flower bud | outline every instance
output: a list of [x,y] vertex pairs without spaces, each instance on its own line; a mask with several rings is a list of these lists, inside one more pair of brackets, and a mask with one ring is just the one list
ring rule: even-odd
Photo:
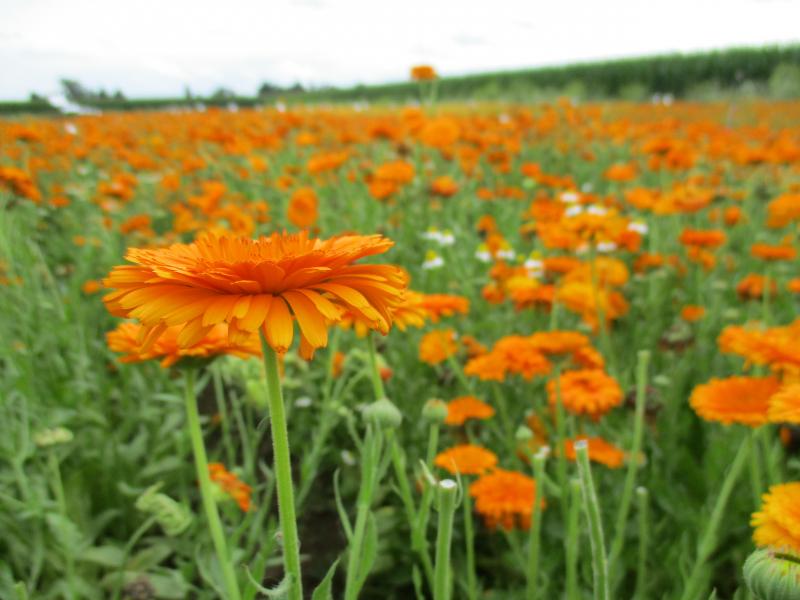
[[518,442],[526,442],[534,438],[533,433],[530,428],[524,425],[520,425],[517,429],[515,433],[515,437]]
[[422,411],[422,417],[425,419],[435,423],[440,423],[444,422],[448,414],[448,409],[447,404],[443,400],[434,398],[435,399],[429,399],[424,405]]
[[171,537],[178,536],[189,527],[193,519],[192,513],[185,505],[158,491],[162,485],[159,483],[147,489],[136,501],[135,506],[139,510],[153,515],[166,534]]
[[366,421],[373,423],[382,428],[398,428],[402,421],[402,415],[399,410],[389,399],[384,397],[379,399],[365,407],[362,414]]
[[763,548],[758,550],[749,556],[743,567],[745,581],[752,594],[759,600],[800,600],[800,554],[788,549]]
[[71,442],[75,435],[68,429],[61,427],[55,427],[57,428],[47,429],[37,432],[33,437],[35,444],[40,447],[46,447]]

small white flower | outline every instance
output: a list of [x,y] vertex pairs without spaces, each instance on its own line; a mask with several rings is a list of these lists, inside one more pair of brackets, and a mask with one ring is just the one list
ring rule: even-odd
[[590,205],[587,209],[587,213],[592,215],[601,216],[607,214],[607,210],[604,207],[596,205]]
[[544,272],[544,264],[542,260],[533,258],[529,258],[524,262],[524,266],[526,269],[527,275],[532,278],[539,278],[543,276]]
[[455,242],[455,237],[451,230],[445,230],[440,233],[439,237],[438,242],[441,246],[452,246]]
[[603,253],[607,253],[614,252],[617,248],[617,244],[613,242],[599,242],[596,247],[597,251]]
[[573,205],[566,209],[564,215],[567,217],[573,217],[579,215],[583,212],[583,207],[579,205]]
[[433,252],[428,252],[425,260],[422,265],[422,270],[432,270],[440,268],[444,265],[444,260],[440,256]]
[[643,222],[639,221],[633,221],[628,224],[627,229],[631,231],[637,232],[643,235],[647,234],[649,229],[647,224]]
[[573,204],[579,201],[580,196],[577,192],[573,191],[566,191],[561,193],[560,198],[559,196],[560,201],[569,204]]
[[440,236],[439,230],[433,227],[431,227],[421,234],[421,237],[426,240],[433,241],[438,241]]
[[74,123],[69,122],[65,123],[64,128],[67,133],[71,135],[77,135],[78,131],[77,127]]
[[312,404],[312,400],[309,396],[304,396],[296,399],[294,403],[296,407],[301,408],[309,408]]
[[476,251],[475,256],[480,262],[487,263],[492,263],[492,258],[491,254],[488,249],[488,248],[485,244],[481,244]]
[[502,249],[497,251],[497,256],[505,260],[513,260],[516,256],[516,252],[512,249],[508,248],[506,249]]
[[343,463],[347,466],[353,466],[356,464],[356,460],[354,456],[350,451],[346,450],[342,450],[340,454],[341,459]]

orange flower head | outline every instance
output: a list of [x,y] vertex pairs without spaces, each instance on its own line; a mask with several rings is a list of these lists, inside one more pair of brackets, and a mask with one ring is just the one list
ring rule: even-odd
[[190,346],[182,347],[177,343],[181,329],[179,325],[166,328],[156,341],[144,349],[142,336],[143,326],[137,323],[125,322],[106,334],[107,345],[112,351],[123,354],[119,359],[123,363],[141,362],[159,358],[161,366],[165,368],[172,366],[182,359],[210,359],[216,356],[228,354],[243,358],[262,355],[258,337],[254,334],[241,342],[231,342],[228,336],[227,326],[223,324],[216,325],[198,341]]
[[757,427],[766,423],[769,399],[780,387],[778,380],[773,377],[746,377],[738,376],[725,379],[713,379],[708,383],[695,387],[690,397],[690,405],[701,418],[726,424],[738,423],[752,427]]
[[471,444],[465,444],[450,448],[438,454],[435,458],[434,463],[435,465],[448,471],[453,474],[470,475],[480,475],[495,467],[497,463],[497,456],[491,451],[479,446]]
[[768,400],[768,406],[767,415],[769,421],[775,423],[788,423],[800,425],[800,383],[793,383],[784,386]]
[[773,245],[761,243],[756,243],[751,246],[751,256],[770,262],[786,260],[794,260],[797,255],[795,248],[787,245]]
[[582,440],[587,442],[589,459],[594,462],[605,465],[610,468],[621,468],[625,459],[625,452],[609,442],[600,437],[579,437],[574,439],[566,440],[565,445],[565,455],[567,459],[574,462],[576,459],[575,442]]
[[116,316],[138,319],[144,326],[142,336],[150,345],[170,326],[183,326],[176,340],[181,348],[194,345],[220,323],[228,323],[228,335],[232,342],[242,342],[261,329],[270,347],[282,354],[292,345],[295,319],[299,323],[301,338],[300,350],[304,357],[311,358],[315,349],[326,346],[329,324],[338,321],[346,309],[356,312],[374,329],[386,334],[392,324],[391,309],[399,303],[408,279],[402,269],[389,265],[355,265],[358,259],[387,251],[393,242],[381,236],[344,235],[325,240],[310,238],[306,231],[297,234],[277,233],[255,240],[239,237],[204,236],[190,244],[177,244],[161,249],[129,249],[125,258],[135,264],[114,267],[104,284],[113,291],[104,297],[108,309]]
[[475,498],[475,510],[482,516],[487,527],[492,528],[500,526],[509,531],[517,526],[526,530],[530,525],[532,511],[536,496],[536,483],[534,479],[518,472],[497,469],[492,472],[482,476],[470,485],[469,490],[470,495]]
[[449,425],[459,426],[464,424],[468,420],[472,419],[483,420],[491,418],[495,413],[494,409],[488,404],[473,396],[463,396],[451,400],[447,405],[447,416],[444,422]]
[[420,360],[431,365],[439,364],[457,352],[458,348],[455,331],[451,329],[444,329],[440,330],[433,330],[424,335],[419,345],[419,354]]
[[686,246],[691,246],[707,248],[715,248],[723,244],[726,240],[726,236],[724,232],[717,230],[695,230],[687,228],[683,230],[678,240]]
[[695,305],[687,305],[682,308],[681,313],[681,317],[684,321],[691,322],[695,322],[703,318],[705,314],[705,308],[701,306]]
[[313,188],[307,187],[303,187],[294,191],[289,201],[287,217],[292,224],[301,229],[307,229],[315,224],[318,218],[318,198]]
[[209,463],[208,468],[210,477],[213,482],[219,485],[220,489],[228,496],[234,500],[243,512],[248,512],[251,508],[251,498],[252,488],[243,482],[233,473],[228,471],[222,463]]
[[412,67],[410,72],[412,81],[431,81],[437,79],[438,77],[437,73],[433,67],[429,65],[419,65]]
[[774,279],[757,273],[750,273],[740,280],[736,287],[737,294],[743,300],[762,300],[765,292],[773,297],[777,292],[777,285]]
[[800,482],[773,485],[768,493],[763,495],[761,510],[752,515],[751,524],[754,528],[753,539],[757,546],[768,546],[778,548],[789,548],[800,553]]
[[569,371],[561,374],[557,388],[555,380],[549,381],[547,387],[549,402],[551,406],[557,406],[559,390],[564,408],[574,414],[585,414],[597,419],[622,402],[623,392],[617,381],[600,369],[585,369],[583,370]]

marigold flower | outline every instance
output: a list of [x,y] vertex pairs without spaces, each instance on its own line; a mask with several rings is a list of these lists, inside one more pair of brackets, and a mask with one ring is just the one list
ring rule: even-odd
[[626,456],[624,451],[600,437],[578,437],[578,438],[566,440],[565,445],[565,455],[568,460],[572,461],[576,461],[577,457],[575,449],[575,442],[583,440],[587,442],[589,459],[593,461],[611,468],[618,468],[622,466]]
[[493,528],[500,526],[508,530],[518,527],[525,529],[529,528],[534,504],[536,500],[536,483],[534,479],[518,472],[497,469],[492,472],[482,476],[470,485],[469,490],[470,495],[475,498],[475,510],[482,516],[487,527]]
[[240,480],[235,474],[228,471],[222,463],[209,463],[208,467],[211,480],[219,485],[223,492],[232,498],[243,512],[248,512],[251,507],[251,498],[252,488]]
[[775,377],[749,377],[737,376],[724,379],[713,378],[710,382],[695,387],[689,399],[690,405],[701,418],[726,424],[738,423],[752,427],[757,427],[766,423],[769,398],[781,387],[778,381]]
[[800,425],[800,383],[793,383],[784,386],[776,393],[769,398],[768,405],[767,415],[769,421],[775,423],[788,423]]
[[717,230],[695,230],[687,228],[683,230],[679,237],[679,241],[686,246],[692,246],[708,248],[715,248],[723,244],[726,240],[726,236],[724,232]]
[[455,331],[451,329],[444,329],[431,331],[424,335],[419,345],[419,356],[422,361],[432,365],[439,364],[457,352],[458,348]]
[[740,280],[736,287],[737,293],[742,300],[759,300],[763,298],[766,288],[770,296],[774,296],[777,292],[777,285],[774,279],[755,273],[750,273]]
[[737,354],[745,358],[748,364],[761,365],[768,365],[773,372],[781,374],[785,379],[800,376],[800,349],[798,349],[797,340],[800,335],[800,318],[788,325],[762,329],[752,326],[730,326],[725,328],[718,339],[718,344],[722,352]]
[[431,184],[430,191],[435,195],[443,197],[450,197],[457,193],[459,189],[458,185],[452,177],[446,176],[439,176]]
[[792,260],[796,258],[797,253],[794,247],[786,245],[773,245],[761,243],[756,243],[751,246],[750,250],[752,256],[764,260],[769,261]]
[[496,466],[498,460],[496,455],[492,452],[480,446],[469,444],[463,444],[448,449],[438,454],[435,458],[434,463],[435,465],[448,471],[453,474],[470,475],[480,475]]
[[429,81],[437,79],[438,75],[433,67],[429,65],[419,65],[412,67],[410,72],[412,81]]
[[757,546],[763,547],[790,548],[795,551],[800,551],[800,481],[791,483],[780,484],[770,487],[769,492],[763,495],[761,510],[752,515],[751,524],[755,529],[753,533],[753,539]]
[[600,369],[585,369],[562,373],[558,381],[559,389],[554,379],[547,383],[548,399],[551,406],[557,406],[559,391],[563,406],[568,411],[578,415],[585,414],[596,420],[623,401],[623,392],[617,381]]
[[81,288],[82,292],[88,295],[93,294],[103,289],[103,285],[101,281],[95,280],[88,280],[82,284]]
[[421,294],[419,300],[419,304],[428,314],[432,322],[436,323],[443,317],[449,317],[458,314],[466,315],[469,310],[469,300],[461,296],[445,294]]
[[146,348],[170,326],[183,325],[177,339],[178,346],[189,347],[202,339],[216,324],[227,323],[230,340],[241,342],[262,328],[269,344],[276,352],[283,353],[292,345],[295,319],[299,324],[301,336],[300,352],[309,359],[314,350],[327,345],[328,325],[339,320],[345,309],[358,313],[371,328],[387,334],[392,322],[391,309],[400,302],[408,278],[401,269],[388,265],[354,265],[355,260],[387,251],[393,242],[381,236],[340,236],[325,240],[310,238],[306,231],[297,234],[277,233],[254,240],[238,237],[204,236],[190,244],[177,244],[161,249],[129,249],[125,258],[136,264],[114,267],[104,284],[115,290],[104,297],[108,309],[116,316],[137,319],[145,326],[142,333]]
[[463,425],[467,420],[474,419],[483,420],[491,418],[495,413],[494,409],[488,404],[473,396],[461,396],[450,401],[447,405],[447,415],[444,424],[458,426]]
[[701,306],[695,305],[687,305],[682,308],[681,313],[681,318],[685,321],[690,322],[694,322],[702,319],[705,314],[705,308]]
[[301,229],[306,229],[315,224],[318,218],[318,199],[316,193],[313,188],[307,187],[303,187],[294,191],[289,201],[287,213],[287,217],[292,224]]
[[124,363],[141,362],[158,358],[162,367],[167,368],[186,358],[208,359],[218,355],[228,354],[243,358],[262,355],[257,335],[252,335],[243,341],[235,343],[229,340],[226,324],[220,324],[213,327],[199,340],[190,346],[183,347],[177,342],[182,327],[174,326],[166,328],[156,341],[143,349],[142,340],[143,326],[137,323],[125,322],[106,334],[107,345],[112,351],[123,354],[119,360]]
[[529,338],[522,336],[506,336],[497,342],[489,353],[470,359],[464,370],[465,374],[477,376],[484,380],[501,380],[508,374],[518,374],[529,380],[536,376],[548,374],[553,366],[543,353],[531,343]]

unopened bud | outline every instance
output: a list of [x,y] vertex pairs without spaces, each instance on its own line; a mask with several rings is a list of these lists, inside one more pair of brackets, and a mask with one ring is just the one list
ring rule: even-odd
[[429,399],[424,405],[422,411],[422,416],[423,418],[432,422],[440,423],[444,422],[448,414],[448,410],[447,403],[440,399]]
[[766,548],[758,550],[749,556],[743,567],[745,581],[752,594],[759,600],[800,600],[800,554],[788,549],[780,549]]
[[402,415],[399,410],[389,399],[384,397],[379,399],[365,407],[363,410],[363,415],[364,419],[377,425],[382,428],[398,428],[402,421]]

